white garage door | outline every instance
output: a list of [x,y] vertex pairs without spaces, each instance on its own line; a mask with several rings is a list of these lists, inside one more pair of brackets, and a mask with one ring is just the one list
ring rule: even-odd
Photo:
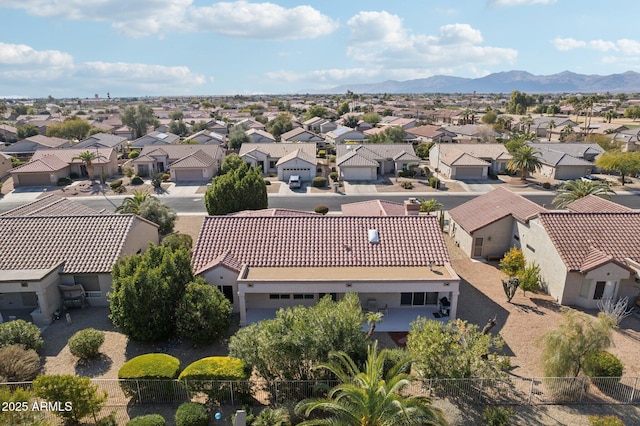
[[483,167],[457,167],[456,170],[456,179],[483,179]]
[[341,175],[341,179],[346,180],[363,180],[365,181],[370,180],[374,180],[376,170],[375,168],[361,167],[345,167],[340,169]]
[[199,182],[203,181],[203,177],[202,170],[198,169],[185,169],[181,170],[177,169],[175,171],[176,182],[182,182],[195,181]]
[[19,180],[20,186],[47,186],[51,185],[50,178],[48,173],[37,173],[33,174],[19,174]]
[[282,179],[280,180],[287,182],[290,176],[294,175],[298,175],[302,181],[311,181],[315,175],[314,170],[307,168],[282,168]]

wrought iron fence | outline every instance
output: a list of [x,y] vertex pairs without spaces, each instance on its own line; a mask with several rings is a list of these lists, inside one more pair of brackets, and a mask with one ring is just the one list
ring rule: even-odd
[[[591,378],[583,376],[575,378],[522,378],[516,377],[498,378],[444,379],[430,379],[414,382],[403,391],[408,394],[428,396],[488,405],[510,404],[516,405],[601,404],[640,404],[640,377],[603,378]],[[339,382],[329,381],[266,381],[252,380],[246,381],[142,380],[92,379],[92,383],[108,394],[107,406],[116,407],[131,404],[175,404],[195,400],[209,400],[220,404],[243,405],[267,405],[287,401],[297,401],[307,398],[325,396],[329,390]],[[31,389],[32,382],[0,383],[0,386],[7,386],[12,390],[18,388]]]

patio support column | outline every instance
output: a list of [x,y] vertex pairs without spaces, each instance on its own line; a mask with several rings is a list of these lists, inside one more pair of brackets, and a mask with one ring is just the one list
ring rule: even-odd
[[454,319],[456,318],[457,314],[457,305],[459,293],[458,291],[452,291],[449,298],[451,303],[450,308],[449,318]]
[[244,289],[240,286],[238,286],[238,299],[239,305],[240,321],[239,325],[241,326],[245,326],[247,325],[247,321],[246,302]]

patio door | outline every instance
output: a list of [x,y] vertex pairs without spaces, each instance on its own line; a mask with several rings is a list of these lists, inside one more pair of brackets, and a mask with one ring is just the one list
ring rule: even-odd
[[482,257],[482,255],[483,237],[476,237],[475,239],[474,237],[473,256],[475,258]]

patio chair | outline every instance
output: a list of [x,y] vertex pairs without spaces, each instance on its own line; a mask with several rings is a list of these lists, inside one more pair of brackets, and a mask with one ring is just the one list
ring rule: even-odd
[[443,297],[439,300],[440,310],[440,314],[445,316],[449,316],[450,312],[450,306],[451,306],[450,302],[447,297]]
[[367,304],[365,310],[368,312],[377,312],[378,310],[377,304],[377,300],[375,299],[367,299]]

